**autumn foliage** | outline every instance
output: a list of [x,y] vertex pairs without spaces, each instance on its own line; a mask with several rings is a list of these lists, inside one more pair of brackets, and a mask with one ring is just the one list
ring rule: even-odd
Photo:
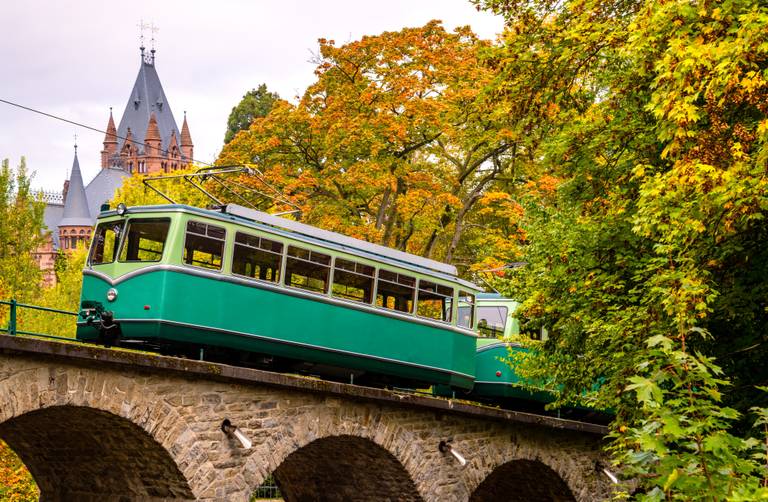
[[29,472],[21,461],[5,442],[0,439],[0,499],[4,502],[33,502],[38,500],[39,494],[38,488]]
[[[296,105],[282,101],[276,104],[268,116],[254,121],[249,131],[240,132],[222,151],[218,164],[254,164],[264,171],[269,181],[301,208],[302,221],[407,251],[468,267],[488,258],[508,259],[516,253],[514,224],[488,232],[496,218],[509,219],[510,214],[501,215],[485,193],[523,165],[518,158],[522,150],[513,132],[499,133],[509,117],[488,100],[482,89],[494,79],[494,71],[480,59],[489,42],[480,40],[466,27],[449,33],[436,20],[424,26],[370,36],[338,47],[333,40],[320,40],[315,81]],[[262,204],[282,210],[293,208],[266,200]]]
[[[549,333],[546,342],[528,342],[534,349],[515,369],[560,396],[558,405],[576,403],[616,413],[607,445],[620,481],[618,498],[642,500],[768,500],[768,246],[768,6],[753,0],[710,2],[639,0],[473,0],[477,6],[505,17],[505,29],[496,42],[480,40],[466,27],[447,32],[439,22],[369,36],[342,45],[321,38],[315,61],[315,81],[295,104],[264,93],[234,116],[218,165],[248,165],[259,171],[234,181],[249,202],[270,212],[287,211],[304,222],[458,265],[463,277],[485,280],[504,293],[523,300],[522,331]],[[5,462],[0,481],[24,498],[34,487],[5,447],[0,450]],[[136,175],[124,185],[115,200],[133,204],[163,203]],[[1,238],[40,223],[40,207],[28,199],[26,217],[0,221],[0,247],[10,245]],[[179,202],[208,205],[199,191],[167,181],[162,188]],[[0,210],[12,212],[14,182],[27,194],[24,174],[16,182],[5,165],[5,201]],[[54,294],[71,302],[77,274],[61,270],[65,290]],[[33,269],[16,255],[5,268]],[[0,292],[25,289],[0,277]],[[77,267],[84,257],[77,253],[69,259]],[[223,196],[211,182],[205,187]]]

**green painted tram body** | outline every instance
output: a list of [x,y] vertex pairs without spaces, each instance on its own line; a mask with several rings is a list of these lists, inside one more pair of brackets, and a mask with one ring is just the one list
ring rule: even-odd
[[525,353],[529,350],[517,343],[495,339],[482,338],[477,341],[476,364],[476,379],[472,394],[485,399],[517,399],[547,403],[554,401],[555,396],[545,390],[534,390],[518,375],[513,367],[508,362],[514,352]]
[[[471,327],[457,326],[459,292],[474,291],[472,285],[447,274],[359,253],[344,244],[335,245],[225,213],[177,205],[130,208],[122,217],[113,211],[103,212],[97,223],[110,225],[140,220],[166,220],[170,222],[162,254],[157,261],[132,262],[115,259],[112,263],[92,264],[90,259],[84,273],[81,299],[84,307],[97,302],[112,313],[115,323],[119,324],[121,340],[154,342],[159,341],[204,347],[218,347],[362,371],[415,381],[446,385],[460,389],[471,389],[474,381],[476,336]],[[282,284],[288,245],[332,256],[331,277],[337,260],[349,260],[372,267],[409,276],[453,289],[451,322],[422,318],[413,313],[397,312],[375,305],[376,291],[368,303],[338,298],[328,293],[311,292]],[[283,243],[279,283],[234,275],[232,268],[236,231]],[[189,221],[214,225],[225,230],[221,270],[212,270],[183,263],[186,233]],[[77,339],[96,343],[100,333],[97,325],[83,321],[78,323]],[[115,289],[118,296],[112,301],[106,300],[109,289]],[[123,246],[122,234],[117,245]]]
[[497,293],[479,293],[477,297],[477,312],[479,332],[482,336],[477,339],[476,348],[475,384],[472,390],[473,395],[483,399],[520,399],[545,403],[553,401],[553,396],[545,391],[531,390],[509,362],[513,352],[524,353],[529,350],[511,339],[520,335],[520,323],[515,314],[521,303],[504,297]]
[[512,400],[534,402],[545,404],[554,401],[555,397],[550,392],[532,387],[517,373],[514,365],[509,362],[514,353],[526,353],[530,350],[514,340],[520,333],[520,323],[515,315],[521,304],[510,298],[506,298],[497,293],[479,293],[476,297],[476,311],[479,336],[476,341],[475,352],[475,380],[473,388],[468,393],[456,394],[449,386],[438,385],[433,388],[433,394],[445,397],[459,395],[466,398],[487,401],[499,401]]

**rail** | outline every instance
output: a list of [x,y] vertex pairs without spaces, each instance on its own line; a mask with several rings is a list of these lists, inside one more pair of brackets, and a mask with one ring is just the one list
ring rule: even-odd
[[18,313],[19,309],[26,309],[53,313],[62,315],[78,317],[79,313],[35,305],[20,303],[14,299],[9,300],[0,300],[0,305],[6,305],[10,307],[8,327],[0,327],[0,333],[4,332],[12,336],[21,335],[25,335],[52,339],[72,341],[73,338],[64,337],[30,331],[26,331],[18,329]]

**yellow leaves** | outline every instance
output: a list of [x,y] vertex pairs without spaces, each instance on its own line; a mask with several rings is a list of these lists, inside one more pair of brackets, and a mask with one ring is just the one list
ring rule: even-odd
[[768,118],[761,120],[758,125],[757,130],[758,135],[765,137],[768,133]]
[[762,87],[766,86],[766,82],[761,73],[754,71],[750,71],[746,73],[746,75],[739,80],[739,84],[746,92],[751,93],[755,92]]
[[[513,199],[509,193],[497,191],[488,191],[478,202],[480,208],[477,213],[482,216],[495,216],[507,219],[511,223],[516,223],[521,219],[524,213],[523,207]],[[524,230],[518,229],[518,239],[524,239],[525,235]]]
[[747,158],[747,155],[743,152],[741,142],[736,142],[732,144],[730,149],[732,157],[736,160],[743,160]]
[[506,202],[511,200],[511,196],[509,193],[496,191],[492,191],[485,193],[480,201],[481,205],[489,205],[498,202],[502,201]]

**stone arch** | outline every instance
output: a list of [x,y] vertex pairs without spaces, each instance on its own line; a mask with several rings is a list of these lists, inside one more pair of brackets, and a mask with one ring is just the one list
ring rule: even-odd
[[[465,500],[509,500],[504,498],[494,499],[487,491],[500,480],[496,477],[508,471],[514,473],[516,468],[530,467],[527,475],[551,480],[571,495],[563,500],[588,501],[610,499],[613,487],[607,478],[596,470],[596,463],[602,458],[601,443],[597,436],[573,435],[567,431],[517,425],[511,428],[486,429],[486,436],[493,439],[485,442],[455,441],[454,445],[467,455],[469,463],[461,475]],[[534,493],[529,500],[562,500],[558,499],[539,498]]]
[[[302,405],[306,413],[292,414],[290,419],[277,423],[257,449],[250,454],[243,471],[247,475],[245,480],[251,493],[271,474],[275,474],[279,484],[285,484],[289,476],[290,465],[320,458],[329,451],[329,445],[350,450],[349,459],[343,459],[341,455],[330,455],[327,462],[359,462],[363,458],[367,458],[373,466],[381,464],[389,475],[400,480],[408,495],[399,495],[392,500],[423,500],[425,496],[424,478],[430,475],[425,471],[422,444],[417,436],[397,420],[397,416],[387,416],[376,406],[342,404],[337,398],[313,396]],[[331,492],[326,500],[342,500],[333,497]],[[331,467],[327,467],[332,474],[338,472]],[[265,408],[278,404],[264,403]],[[375,500],[387,500],[379,495]],[[352,500],[364,500],[353,496]],[[299,498],[285,500],[308,500]],[[437,453],[437,441],[434,449]]]
[[475,490],[470,497],[469,502],[575,502],[575,498],[565,481],[552,469],[544,463],[533,460],[517,459],[505,463],[495,468]]
[[41,499],[46,501],[131,499],[142,500],[192,500],[194,496],[187,481],[169,453],[144,430],[127,420],[111,413],[86,407],[66,406],[53,406],[29,412],[0,424],[0,435],[20,457],[34,477],[41,491]]
[[273,473],[286,502],[311,500],[336,501],[360,501],[377,500],[418,501],[422,500],[414,483],[409,474],[402,465],[390,452],[368,439],[347,435],[318,438],[287,456]]
[[[211,498],[220,482],[199,435],[164,397],[157,394],[149,378],[131,378],[118,372],[80,367],[57,368],[53,366],[40,366],[33,362],[26,364],[17,360],[10,376],[0,380],[0,437],[7,441],[27,465],[43,491],[42,500],[67,500],[56,497],[60,490],[53,485],[61,480],[38,465],[46,454],[39,449],[50,444],[60,458],[67,456],[73,458],[87,450],[85,446],[63,444],[65,437],[75,435],[88,445],[90,440],[116,445],[122,436],[138,442],[152,453],[149,457],[162,463],[164,473],[169,476],[164,485],[151,476],[145,477],[147,485],[142,488],[123,483],[126,493],[119,494],[121,501],[150,500],[158,496],[165,500],[185,500]],[[128,452],[120,457],[126,464],[123,468],[108,464],[116,455],[103,455],[90,460],[107,476],[122,469],[122,480],[136,480],[137,473],[143,473],[143,460],[135,455],[140,452],[126,447]],[[103,490],[112,490],[115,484],[103,484],[92,476],[84,478]],[[92,500],[119,500],[104,492]],[[98,428],[88,429],[83,423],[99,424]],[[1,364],[0,374],[9,375]],[[91,500],[84,495],[77,500]],[[83,466],[80,472],[87,472],[87,467]],[[58,431],[54,435],[47,430]]]

